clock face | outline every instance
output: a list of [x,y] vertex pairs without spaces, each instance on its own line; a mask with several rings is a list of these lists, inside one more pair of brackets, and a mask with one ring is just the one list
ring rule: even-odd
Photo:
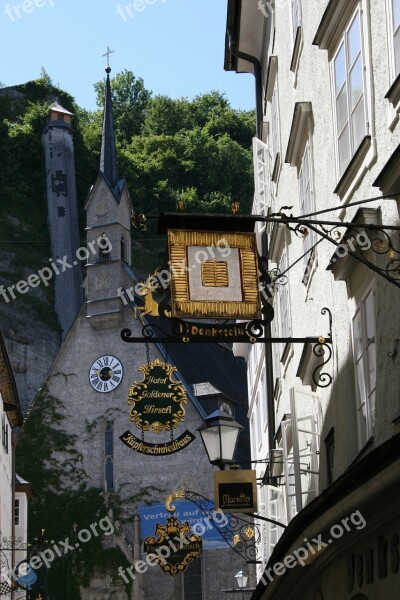
[[110,392],[116,388],[121,382],[123,375],[123,368],[121,362],[116,357],[109,355],[105,355],[98,358],[92,365],[89,372],[89,377],[90,383],[95,390],[102,393]]

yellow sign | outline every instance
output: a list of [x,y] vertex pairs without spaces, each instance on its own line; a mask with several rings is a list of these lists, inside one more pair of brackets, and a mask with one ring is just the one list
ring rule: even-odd
[[257,248],[255,234],[251,233],[199,232],[195,231],[169,230],[168,237],[171,277],[171,294],[172,316],[176,317],[256,319],[261,317],[261,308],[259,292]]
[[214,473],[215,502],[216,508],[231,513],[253,513],[258,511],[256,477],[256,470],[225,470]]

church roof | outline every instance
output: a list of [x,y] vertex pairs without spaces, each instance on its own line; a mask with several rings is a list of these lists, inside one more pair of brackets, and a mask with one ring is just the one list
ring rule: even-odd
[[193,389],[194,393],[198,398],[200,397],[220,394],[222,393],[221,390],[220,390],[215,387],[209,382],[204,382],[202,383],[197,383],[193,384]]
[[72,116],[74,116],[74,114],[66,109],[56,101],[51,104],[49,108],[54,111]]
[[100,165],[100,170],[103,174],[114,192],[117,192],[116,186],[118,182],[118,174],[116,148],[115,140],[114,123],[111,90],[109,74],[111,70],[108,66],[106,69],[107,76],[106,83],[106,90],[104,110],[101,148]]

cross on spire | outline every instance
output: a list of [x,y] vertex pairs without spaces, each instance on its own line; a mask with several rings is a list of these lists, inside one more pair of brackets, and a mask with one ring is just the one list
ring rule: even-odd
[[103,57],[106,56],[107,58],[107,68],[109,68],[109,58],[111,53],[114,53],[114,50],[111,50],[108,45],[106,53],[102,55]]

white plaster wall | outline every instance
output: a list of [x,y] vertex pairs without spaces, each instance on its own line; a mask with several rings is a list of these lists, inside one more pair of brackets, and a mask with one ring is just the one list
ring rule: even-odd
[[[313,141],[315,198],[317,210],[334,207],[343,207],[344,203],[334,192],[338,180],[336,175],[330,76],[327,51],[320,49],[312,43],[328,2],[302,0],[303,47],[301,51],[297,76],[289,69],[292,56],[290,3],[277,0],[275,4],[275,37],[264,40],[264,53],[262,57],[263,87],[265,91],[269,57],[275,54],[278,58],[278,78],[281,157],[282,166],[276,188],[275,213],[283,206],[294,206],[289,210],[295,215],[300,214],[297,171],[284,161],[296,102],[311,102],[314,121]],[[328,319],[320,314],[325,305],[333,312],[333,357],[326,370],[333,376],[333,385],[325,390],[319,390],[324,418],[321,440],[326,436],[331,427],[335,428],[335,459],[334,477],[338,478],[359,453],[356,437],[355,404],[355,383],[353,367],[351,333],[351,316],[355,306],[353,296],[371,278],[372,273],[361,264],[354,273],[348,289],[345,281],[335,281],[333,275],[326,269],[335,249],[328,241],[320,243],[317,250],[318,266],[308,287],[301,283],[304,271],[302,261],[290,270],[289,279],[293,337],[326,335],[328,331]],[[344,200],[353,202],[381,195],[380,190],[372,184],[400,142],[400,124],[391,131],[388,126],[393,120],[393,110],[385,96],[391,83],[385,9],[383,0],[364,3],[369,15],[371,80],[370,95],[372,107],[371,124],[376,153],[369,162],[367,170]],[[399,289],[376,275],[377,328],[377,372],[376,423],[373,443],[364,452],[374,448],[399,431],[399,425],[393,424],[393,420],[400,415],[399,380],[399,358],[393,360],[387,356],[393,349],[394,339],[400,338]],[[296,375],[303,346],[296,344],[281,381],[282,393],[279,402],[275,403],[277,428],[285,412],[290,413],[290,388],[303,385]],[[264,360],[262,352],[254,345],[249,347],[249,389],[249,419],[253,416],[256,430],[258,420],[264,418],[255,411],[258,375]],[[399,224],[399,203],[393,200],[370,202],[368,208],[381,208],[383,224]],[[288,237],[288,258],[290,265],[303,254],[303,242],[292,233]],[[356,207],[327,213],[320,217],[329,220],[351,220],[357,211]],[[261,445],[253,443],[254,459],[265,459],[268,451],[268,442],[266,434]],[[323,443],[320,458],[320,490],[327,486]],[[265,103],[264,121],[270,121],[270,103]],[[260,12],[258,18],[265,19],[264,35],[270,25]],[[258,476],[262,474],[264,465],[256,465]],[[247,10],[245,2],[241,10]]]

